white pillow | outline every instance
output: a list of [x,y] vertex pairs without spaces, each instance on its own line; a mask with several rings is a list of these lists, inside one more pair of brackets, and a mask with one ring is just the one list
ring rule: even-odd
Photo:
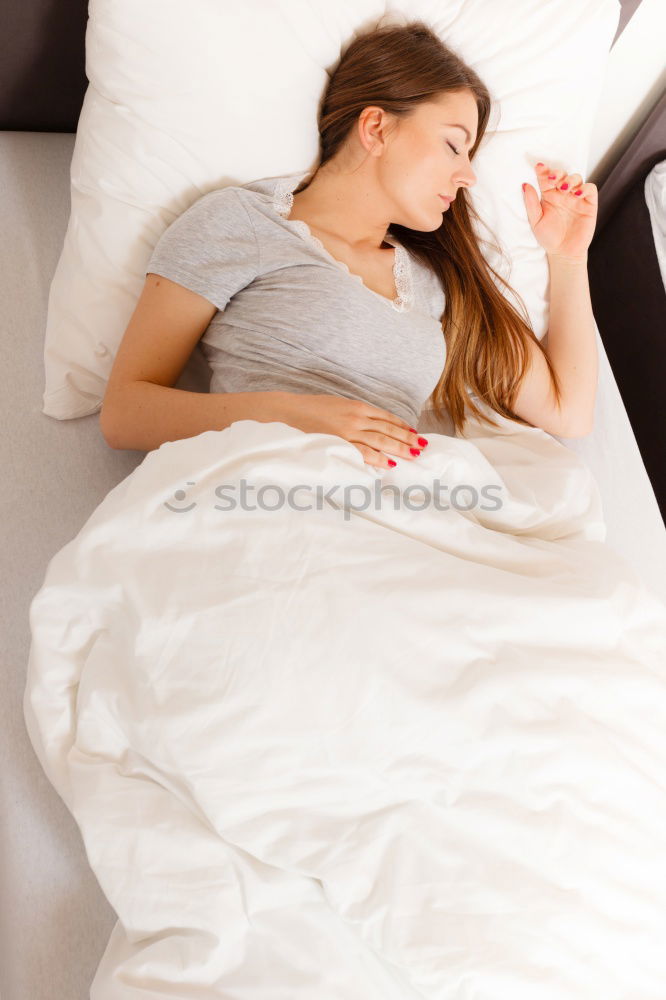
[[[527,180],[538,189],[534,167],[537,161],[586,176],[589,140],[603,82],[607,56],[619,22],[620,0],[406,0],[395,6],[383,0],[282,0],[269,4],[254,0],[235,5],[204,0],[90,0],[86,40],[86,71],[89,81],[79,121],[71,166],[71,214],[61,254],[50,289],[45,340],[45,385],[43,413],[61,420],[99,411],[114,357],[144,283],[146,262],[163,230],[202,194],[225,185],[312,168],[318,157],[317,107],[331,70],[348,40],[378,23],[424,20],[481,75],[496,104],[474,164],[478,181],[471,192],[474,206],[513,262],[509,267],[482,243],[488,261],[520,292],[539,338],[547,331],[547,258],[532,234],[525,212],[521,183]],[[199,389],[206,392],[209,374],[200,369]],[[181,378],[197,365],[198,346]]]

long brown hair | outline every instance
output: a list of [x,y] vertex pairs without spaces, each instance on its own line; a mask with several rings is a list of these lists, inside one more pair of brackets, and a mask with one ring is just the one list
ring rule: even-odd
[[[479,246],[483,242],[473,229],[472,218],[480,226],[484,224],[461,188],[436,231],[422,232],[391,223],[389,232],[439,277],[447,302],[441,319],[446,348],[445,368],[432,395],[434,410],[442,418],[448,408],[456,433],[462,429],[469,411],[496,427],[498,423],[482,413],[468,394],[468,389],[493,410],[524,425],[533,426],[512,410],[516,395],[530,363],[527,339],[531,339],[544,355],[559,403],[561,391],[557,376],[546,353],[532,329],[523,300],[486,260]],[[318,117],[321,167],[342,150],[363,109],[370,104],[379,106],[398,120],[408,118],[421,103],[437,99],[449,92],[469,90],[475,98],[478,112],[478,134],[469,156],[473,159],[488,125],[491,109],[491,95],[479,76],[421,20],[378,26],[353,38],[343,51],[320,101]],[[491,276],[516,297],[525,312],[524,320]],[[312,177],[298,185],[301,191]]]

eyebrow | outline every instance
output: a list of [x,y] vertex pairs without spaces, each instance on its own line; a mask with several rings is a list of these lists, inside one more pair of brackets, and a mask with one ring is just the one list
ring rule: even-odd
[[464,125],[451,123],[441,123],[447,125],[451,127],[456,127],[462,129],[465,133],[467,137],[469,143],[471,144],[471,134]]

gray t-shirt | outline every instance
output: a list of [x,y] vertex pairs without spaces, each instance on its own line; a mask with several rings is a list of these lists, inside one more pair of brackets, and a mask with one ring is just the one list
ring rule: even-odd
[[203,195],[169,225],[157,242],[145,271],[168,277],[208,299],[218,309],[201,340],[202,350],[212,369],[210,392],[282,391],[336,395],[365,401],[395,413],[415,426],[420,413],[445,368],[446,348],[441,323],[446,300],[438,278],[388,233],[385,241],[396,248],[394,274],[398,296],[393,301],[372,290],[342,262],[331,256],[302,220],[288,220],[293,194],[305,173],[256,180],[239,186],[226,186]]

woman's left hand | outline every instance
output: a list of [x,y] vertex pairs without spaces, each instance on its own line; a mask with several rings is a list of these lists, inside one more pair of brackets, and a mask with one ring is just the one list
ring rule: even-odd
[[592,240],[596,223],[598,204],[598,191],[594,183],[583,183],[580,175],[552,169],[542,163],[534,167],[539,181],[541,199],[530,183],[522,185],[528,219],[536,238],[549,256],[586,260],[588,248]]

